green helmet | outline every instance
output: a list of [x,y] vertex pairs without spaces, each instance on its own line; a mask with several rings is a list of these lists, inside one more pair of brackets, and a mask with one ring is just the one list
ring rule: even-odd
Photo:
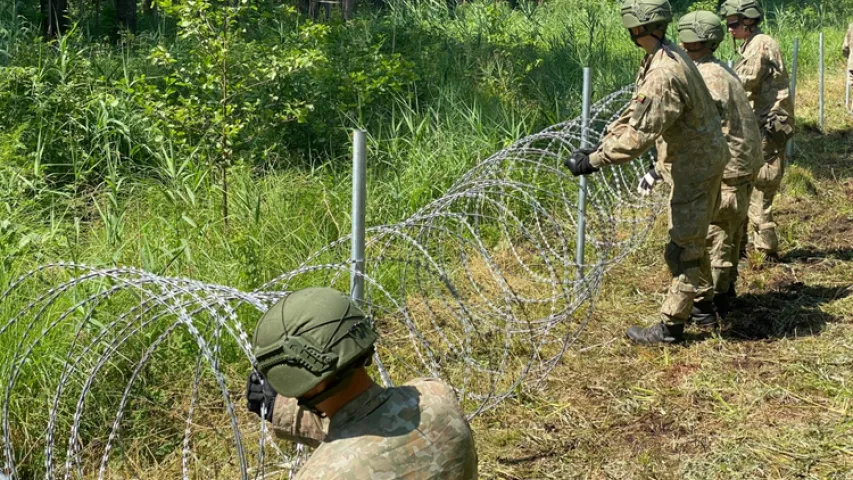
[[261,318],[256,328],[253,340],[254,353],[258,363],[257,367],[277,393],[286,397],[299,398],[323,381],[352,366],[353,362],[362,359],[371,353],[378,336],[365,314],[345,295],[331,288],[307,288],[293,292],[272,306]]
[[621,9],[622,20],[625,28],[634,28],[646,25],[662,24],[663,25],[670,23],[672,19],[672,9],[668,0],[624,0]]
[[743,18],[758,20],[763,19],[763,11],[758,1],[756,0],[726,0],[722,5],[720,9],[721,16],[726,17],[736,15]]
[[697,11],[687,14],[681,17],[678,24],[679,40],[683,43],[706,43],[711,50],[716,50],[724,38],[724,34],[721,23],[721,19],[711,12],[705,11]]

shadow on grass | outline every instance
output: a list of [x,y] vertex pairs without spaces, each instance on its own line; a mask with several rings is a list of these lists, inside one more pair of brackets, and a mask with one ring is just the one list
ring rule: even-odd
[[731,325],[726,334],[734,340],[759,340],[809,336],[819,334],[827,324],[839,319],[820,310],[822,305],[850,296],[853,292],[852,286],[835,286],[807,285],[801,282],[783,283],[773,290],[761,293],[744,295],[738,298],[733,310],[728,319]]
[[794,139],[795,144],[794,157],[789,161],[799,166],[808,168],[816,178],[836,180],[853,176],[853,135],[853,129],[848,129],[832,131],[826,134],[821,134],[818,126],[812,123],[806,123],[798,126],[798,132]]
[[787,252],[780,258],[781,262],[787,264],[792,263],[809,264],[818,263],[826,260],[849,261],[853,261],[853,247],[846,247],[822,249],[811,247],[794,249]]

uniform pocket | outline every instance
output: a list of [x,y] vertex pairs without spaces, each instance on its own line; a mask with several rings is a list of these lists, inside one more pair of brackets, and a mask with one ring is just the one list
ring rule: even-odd
[[632,102],[633,110],[628,124],[633,127],[637,127],[645,116],[652,101],[650,98],[643,94],[638,94]]

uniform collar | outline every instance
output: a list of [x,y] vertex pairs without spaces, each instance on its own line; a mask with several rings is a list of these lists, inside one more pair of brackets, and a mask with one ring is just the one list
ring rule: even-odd
[[385,401],[390,393],[388,390],[376,384],[374,384],[335,413],[330,422],[329,429],[330,434],[350,423],[357,421],[367,416]]
[[712,63],[716,60],[716,58],[713,52],[710,52],[693,62],[697,64]]
[[760,28],[761,27],[757,27],[753,33],[745,40],[740,50],[742,54],[745,50],[746,50],[747,46],[751,43],[756,36],[763,33]]

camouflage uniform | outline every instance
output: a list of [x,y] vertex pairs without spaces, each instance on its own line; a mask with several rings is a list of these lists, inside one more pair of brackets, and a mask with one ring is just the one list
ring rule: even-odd
[[387,480],[403,479],[422,480],[468,480],[477,478],[477,456],[471,430],[460,410],[453,392],[444,382],[433,379],[418,379],[399,387],[385,389],[374,385],[334,414],[328,426],[328,434],[323,433],[325,425],[319,417],[298,407],[294,399],[278,400],[274,411],[273,428],[279,437],[315,446],[318,440],[323,442],[297,474],[296,480],[359,480],[364,479]]
[[763,163],[761,137],[759,126],[743,87],[734,72],[709,53],[695,62],[713,98],[722,112],[722,128],[729,147],[730,159],[723,173],[720,206],[713,218],[709,227],[707,246],[710,254],[715,294],[724,294],[728,292],[730,283],[736,279],[740,245],[748,210],[749,200],[755,177]]
[[317,447],[325,440],[328,429],[328,419],[321,417],[310,411],[300,407],[297,399],[277,395],[272,419],[272,429],[277,438],[306,445],[313,448]]
[[794,124],[793,111],[789,96],[789,82],[782,55],[777,42],[769,36],[757,29],[746,41],[741,49],[742,59],[736,64],[735,69],[743,84],[754,112],[760,123],[763,135],[762,149],[765,162],[757,176],[749,207],[749,234],[755,248],[768,253],[775,253],[778,248],[778,241],[772,208],[772,202],[781,184],[786,162],[785,155],[786,142],[773,139],[768,133],[766,123],[769,116],[773,114],[787,119],[787,123],[792,129]]
[[[853,48],[853,23],[851,23],[846,34],[843,45],[843,54],[847,59],[847,71],[846,69],[847,80],[853,84],[853,57],[850,53],[851,48]],[[850,108],[849,104],[846,108]]]
[[683,51],[667,40],[653,53],[645,57],[637,79],[637,94],[626,112],[611,125],[598,150],[590,155],[590,164],[596,168],[611,164],[624,164],[638,157],[655,145],[657,149],[657,170],[671,186],[669,225],[670,243],[666,246],[665,257],[672,275],[671,286],[661,311],[665,321],[684,322],[689,318],[695,297],[708,295],[712,290],[709,258],[705,243],[710,221],[718,203],[722,172],[728,160],[728,151],[721,127],[720,113],[693,62]]

